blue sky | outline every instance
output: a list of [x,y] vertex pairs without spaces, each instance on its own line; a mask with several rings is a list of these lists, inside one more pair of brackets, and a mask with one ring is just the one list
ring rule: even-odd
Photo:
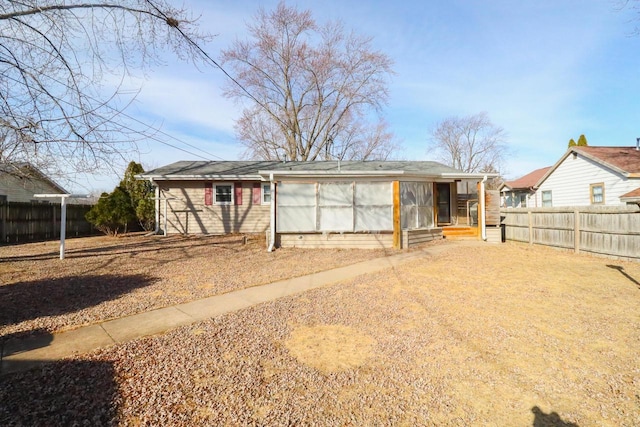
[[[384,114],[403,149],[397,157],[414,160],[434,160],[427,150],[430,129],[439,121],[450,116],[464,116],[486,111],[494,124],[505,128],[510,149],[505,173],[507,178],[516,178],[538,168],[554,164],[565,151],[569,139],[585,134],[590,145],[631,146],[640,135],[640,35],[632,35],[636,25],[640,24],[640,14],[618,0],[501,0],[395,1],[334,0],[316,1],[303,0],[286,4],[311,10],[317,21],[341,20],[346,28],[373,37],[373,46],[393,58],[395,73],[390,88],[390,98]],[[167,56],[167,64],[153,69],[142,83],[142,89],[128,114],[146,123],[158,126],[169,135],[157,135],[163,141],[211,159],[238,160],[242,149],[234,134],[234,121],[240,114],[241,106],[221,96],[225,78],[217,68],[196,67]],[[260,6],[272,11],[278,0],[261,1],[185,0],[183,5],[200,18],[201,27],[217,36],[203,48],[215,58],[237,38],[247,39],[246,26]],[[201,158],[151,140],[140,145],[139,161],[149,170],[175,161]],[[120,177],[112,176],[92,178],[90,186],[110,191]],[[216,156],[212,157],[182,143],[190,144]]]

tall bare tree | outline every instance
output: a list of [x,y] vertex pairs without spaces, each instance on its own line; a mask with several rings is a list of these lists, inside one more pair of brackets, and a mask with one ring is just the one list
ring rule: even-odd
[[114,156],[127,158],[125,152],[135,149],[135,140],[142,137],[123,122],[122,111],[136,94],[122,91],[122,83],[133,70],[145,71],[160,60],[160,52],[168,47],[183,59],[199,60],[201,52],[196,44],[209,36],[199,34],[195,21],[184,10],[174,8],[166,0],[116,0],[89,2],[81,0],[2,0],[0,4],[0,163],[28,161],[46,170],[71,168],[75,171],[91,171],[114,161]]
[[[281,2],[272,13],[261,8],[248,28],[252,39],[236,42],[222,54],[222,63],[231,65],[238,84],[230,84],[225,92],[228,97],[250,102],[235,125],[238,136],[246,148],[245,157],[259,159],[281,159],[285,156],[292,160],[312,160],[326,158],[361,159],[383,159],[389,157],[397,147],[383,120],[373,124],[367,122],[372,113],[380,113],[388,98],[388,81],[392,73],[392,62],[388,56],[371,48],[371,39],[346,31],[341,24],[333,22],[320,26],[312,17],[310,11],[300,11]],[[361,130],[375,129],[370,139]]]
[[493,124],[486,113],[481,113],[465,117],[450,117],[438,122],[431,132],[431,141],[429,148],[438,159],[444,163],[465,172],[496,172],[501,170],[503,160],[508,149],[506,142],[507,136],[504,129]]

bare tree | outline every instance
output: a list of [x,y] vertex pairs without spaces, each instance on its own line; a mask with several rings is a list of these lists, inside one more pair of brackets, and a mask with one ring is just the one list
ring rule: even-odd
[[505,154],[508,148],[506,144],[507,135],[503,129],[493,124],[486,113],[481,113],[465,117],[450,117],[438,122],[431,132],[431,143],[428,147],[438,159],[448,165],[465,172],[495,172],[500,171]]
[[[229,97],[250,102],[236,124],[236,133],[246,148],[245,157],[260,159],[280,159],[284,156],[292,160],[312,160],[324,158],[365,159],[387,158],[396,146],[392,135],[383,124],[369,124],[367,119],[372,112],[379,114],[388,97],[388,80],[392,73],[390,57],[371,48],[371,39],[346,32],[340,23],[331,23],[321,26],[316,23],[309,11],[299,11],[281,2],[273,12],[269,13],[261,9],[248,27],[252,40],[236,41],[230,49],[223,51],[221,63],[233,66],[236,82],[229,85],[225,93]],[[361,131],[367,128],[377,129],[366,142]]]
[[122,90],[122,82],[135,70],[146,71],[149,66],[160,62],[160,51],[170,47],[180,58],[198,60],[202,54],[197,43],[209,37],[198,33],[195,21],[188,16],[186,11],[172,7],[164,0],[119,0],[88,2],[80,0],[3,0],[0,4],[0,163],[28,161],[47,171],[65,169],[76,171],[91,171],[114,162],[114,157],[128,158],[126,151],[135,150],[135,141],[142,136],[125,124],[122,115],[124,109],[136,95]]

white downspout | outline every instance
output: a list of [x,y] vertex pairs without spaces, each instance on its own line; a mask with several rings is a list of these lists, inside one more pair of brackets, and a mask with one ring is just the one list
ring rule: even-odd
[[485,194],[485,183],[488,178],[485,174],[481,182],[480,189],[480,195],[481,217],[480,221],[481,231],[481,236],[483,241],[487,241],[486,232],[486,217]]
[[155,229],[153,233],[155,235],[159,234],[160,226],[160,188],[158,184],[153,182],[153,178],[150,178],[150,180],[151,184],[155,186],[155,199],[154,203],[155,207]]
[[269,177],[270,183],[270,193],[271,197],[270,212],[270,237],[269,241],[268,252],[272,252],[274,248],[275,244],[276,236],[276,217],[276,209],[275,184],[273,174],[272,172]]

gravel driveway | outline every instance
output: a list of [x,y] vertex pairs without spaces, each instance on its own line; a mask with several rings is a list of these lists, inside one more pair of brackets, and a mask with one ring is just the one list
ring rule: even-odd
[[487,245],[479,249],[452,245],[447,251],[391,269],[236,312],[157,336],[141,339],[49,365],[41,369],[5,376],[0,385],[0,424],[77,425],[329,425],[429,425],[640,426],[640,365],[637,353],[640,346],[640,265],[515,244]]

